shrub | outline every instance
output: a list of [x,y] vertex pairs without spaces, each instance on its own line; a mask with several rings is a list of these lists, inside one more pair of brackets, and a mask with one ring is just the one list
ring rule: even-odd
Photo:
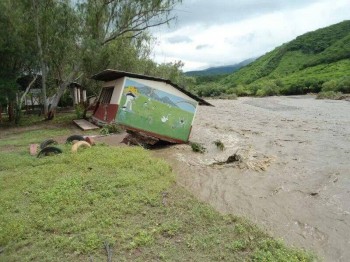
[[280,90],[280,93],[283,95],[297,95],[304,94],[304,85],[301,83],[294,83],[289,86],[286,86]]
[[279,93],[279,89],[277,85],[273,82],[269,82],[265,84],[267,85],[261,88],[262,89],[257,90],[256,95],[259,96],[269,96],[278,95]]
[[217,97],[218,99],[222,99],[233,100],[237,99],[237,95],[234,93],[230,94],[222,94]]
[[342,77],[344,78],[340,79],[337,85],[337,91],[339,91],[345,93],[350,93],[350,77]]
[[225,92],[225,88],[219,84],[213,83],[207,83],[209,84],[200,85],[197,90],[198,95],[204,97],[213,97],[218,96],[223,93]]
[[85,108],[83,104],[78,104],[73,108],[75,108],[75,112],[78,119],[84,118],[85,116],[84,117]]
[[242,85],[238,85],[235,89],[235,92],[237,96],[247,96],[252,95],[252,91],[246,86]]
[[60,99],[59,103],[58,104],[59,107],[68,107],[73,105],[73,100],[71,96],[70,92],[66,91],[62,96]]
[[328,81],[324,83],[323,82],[322,89],[323,92],[334,91],[337,89],[337,81],[333,80],[329,80],[331,81]]
[[191,142],[190,144],[193,151],[196,152],[203,153],[207,150],[206,149],[202,144],[194,142]]
[[119,125],[115,123],[110,123],[112,124],[107,124],[103,126],[103,127],[100,131],[100,133],[105,135],[109,134],[118,133],[122,133],[124,131],[122,127]]
[[325,92],[321,92],[317,95],[316,99],[332,99],[336,100],[341,98],[342,94],[341,92],[327,91]]

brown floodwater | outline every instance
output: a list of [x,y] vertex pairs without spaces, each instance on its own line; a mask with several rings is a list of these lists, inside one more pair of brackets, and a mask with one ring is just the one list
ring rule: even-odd
[[[350,106],[350,101],[317,100],[312,96],[296,96],[292,97],[240,98],[236,100],[209,100],[215,107],[199,106],[190,140],[201,143],[207,148],[204,154],[194,153],[188,145],[179,145],[157,150],[154,154],[164,158],[171,163],[177,175],[177,181],[201,200],[207,202],[220,212],[244,216],[266,230],[275,237],[284,239],[287,244],[313,251],[326,261],[350,261]],[[225,146],[223,152],[213,143],[219,139]],[[235,160],[231,163],[225,163],[229,156]]]

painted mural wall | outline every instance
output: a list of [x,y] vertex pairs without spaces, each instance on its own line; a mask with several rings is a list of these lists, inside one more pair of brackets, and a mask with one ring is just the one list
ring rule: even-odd
[[117,123],[143,130],[183,141],[187,141],[190,132],[193,119],[195,114],[197,103],[149,86],[130,79],[126,79],[122,96],[120,102],[116,120]]

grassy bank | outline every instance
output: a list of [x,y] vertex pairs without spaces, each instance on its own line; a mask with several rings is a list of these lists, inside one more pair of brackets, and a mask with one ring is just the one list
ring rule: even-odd
[[207,205],[200,202],[183,189],[175,184],[175,176],[170,168],[164,161],[152,158],[148,152],[141,148],[118,148],[101,145],[72,154],[69,146],[59,145],[64,152],[62,155],[40,158],[33,157],[28,154],[28,143],[40,142],[42,138],[65,134],[65,130],[45,129],[13,134],[9,133],[0,139],[2,149],[16,145],[12,150],[0,151],[0,261],[106,261],[108,256],[115,261],[213,261],[217,260],[238,261],[310,261],[314,258],[302,251],[288,248],[282,243],[271,238],[259,229],[245,220],[237,217],[221,215]]

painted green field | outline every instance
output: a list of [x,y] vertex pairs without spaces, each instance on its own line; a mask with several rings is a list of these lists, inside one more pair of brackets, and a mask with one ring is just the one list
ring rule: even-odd
[[123,95],[117,115],[117,123],[126,125],[144,130],[180,140],[187,141],[191,127],[192,121],[194,115],[191,113],[174,106],[171,106],[153,99],[149,100],[149,98],[143,95],[139,95],[132,103],[132,112],[122,109],[122,105],[124,105],[126,101],[125,95]]

